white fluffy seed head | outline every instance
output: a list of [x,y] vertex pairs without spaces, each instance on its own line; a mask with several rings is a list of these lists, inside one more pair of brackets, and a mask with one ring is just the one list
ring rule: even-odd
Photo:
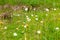
[[17,33],[13,33],[13,36],[17,36]]

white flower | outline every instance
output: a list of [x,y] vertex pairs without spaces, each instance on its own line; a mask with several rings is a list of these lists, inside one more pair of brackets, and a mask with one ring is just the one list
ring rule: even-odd
[[28,11],[28,9],[29,8],[25,7],[25,11]]
[[59,27],[54,28],[57,30],[59,30]]
[[19,28],[16,28],[17,31]]
[[45,15],[48,16],[48,14]]
[[26,26],[28,25],[24,25],[24,28],[28,27]]
[[55,7],[53,10],[57,10]]
[[31,16],[34,16],[32,13]]
[[7,29],[6,25],[4,28],[5,29]]
[[38,15],[35,15],[35,17],[38,17]]
[[48,8],[44,9],[48,12],[49,12],[49,9]]
[[26,24],[25,23],[24,28],[27,28],[28,24]]
[[26,17],[28,18],[27,14]]
[[27,21],[29,21],[30,23],[31,19],[27,16],[26,17]]
[[43,21],[39,21],[42,23],[43,23]]
[[30,21],[32,20],[28,17],[27,16],[27,21],[31,22]]
[[32,19],[28,19],[26,20],[30,22],[31,20]]
[[13,33],[14,36],[17,36],[17,33]]
[[34,12],[36,9],[37,8],[33,8]]
[[40,34],[41,32],[42,31],[38,30],[37,33]]
[[38,18],[35,18],[35,20],[38,20]]

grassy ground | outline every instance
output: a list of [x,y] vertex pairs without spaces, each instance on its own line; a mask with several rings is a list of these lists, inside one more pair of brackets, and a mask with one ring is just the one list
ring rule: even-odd
[[[12,11],[13,15],[12,14],[12,19],[10,20],[4,19],[6,20],[0,20],[0,40],[60,40],[60,0],[42,0],[44,1],[40,0],[36,1],[37,0],[17,0],[19,1],[15,0],[6,0],[8,1],[4,0],[0,0],[0,5],[5,5],[6,3],[12,5],[17,5],[21,4],[25,5],[23,4],[27,5],[31,6],[29,5],[34,6],[38,6],[43,7],[39,9],[34,11],[33,10],[25,11],[23,10],[25,9],[21,10],[21,9],[17,11]],[[1,11],[0,9],[0,14],[6,11],[10,10],[12,9],[2,9]],[[50,8],[48,9],[43,9],[45,8]]]
[[[49,10],[49,12],[44,11],[46,10],[42,11],[38,10],[40,11],[32,11],[26,12],[22,10],[17,11],[13,11],[13,16],[12,14],[13,19],[12,17],[12,22],[10,23],[3,23],[3,25],[0,21],[0,40],[60,40],[60,28],[59,30],[60,26],[60,9],[57,8],[56,10]],[[25,18],[28,16],[31,20],[29,21]],[[41,33],[36,32],[38,31]],[[14,35],[15,32],[15,37]],[[5,22],[5,21],[4,20],[4,22]]]

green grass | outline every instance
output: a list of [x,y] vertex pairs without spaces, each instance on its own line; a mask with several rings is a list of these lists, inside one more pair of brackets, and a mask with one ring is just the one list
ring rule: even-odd
[[[0,21],[0,40],[60,40],[60,0],[38,0],[36,1],[36,0],[0,0],[0,5],[10,4],[10,5],[20,5],[21,4],[21,5],[29,5],[30,6],[31,5],[31,6],[37,6],[37,7],[40,6],[40,8],[37,10],[36,11],[31,10],[26,12],[23,10],[20,9],[20,10],[17,11],[12,11],[13,15],[12,15],[12,20],[10,21],[9,20],[6,21],[6,20],[2,20],[2,21]],[[9,8],[8,9],[2,9],[2,10],[0,10],[0,14],[6,11],[11,10]],[[28,16],[32,20],[29,22],[27,21],[26,16]],[[44,10],[44,8],[49,8],[49,12],[47,12]],[[36,32],[39,30],[42,32],[39,34]],[[14,36],[13,33],[17,33],[17,36]],[[51,8],[57,8],[57,10],[53,10]],[[27,28],[24,28],[24,25],[27,25]],[[36,19],[36,15],[37,15],[38,20],[35,20]],[[4,27],[7,27],[7,29],[4,29]],[[17,16],[19,14],[20,16]],[[33,14],[33,16],[30,15]],[[40,22],[43,21],[43,23]],[[56,29],[58,27],[59,29]],[[18,30],[16,28],[18,28]],[[6,22],[4,23],[4,22]],[[48,15],[47,14],[48,14]],[[47,16],[46,16],[47,15]]]
[[[26,40],[60,40],[60,30],[59,28],[59,30],[54,29],[57,27],[59,27],[60,28],[60,14],[59,16],[60,10],[60,9],[55,10],[57,11],[51,10],[49,11],[51,12],[41,11],[35,11],[25,12],[20,10],[18,11],[13,11],[13,14],[17,14],[15,15],[20,14],[20,16],[17,16],[13,15],[12,23],[6,23],[2,25],[0,25],[0,40],[25,40],[25,36],[26,38]],[[28,15],[31,20],[29,23],[26,19],[26,15]],[[42,32],[39,34],[37,34],[37,30],[40,30]],[[35,20],[36,17],[34,16],[37,15],[38,15],[38,21]],[[14,36],[13,36],[14,31],[15,33],[16,31],[17,35],[16,37]],[[28,24],[28,27],[26,28],[23,27],[25,26],[23,25]],[[41,22],[43,19],[43,24],[41,24],[40,20]],[[6,25],[7,29],[4,29],[4,28]],[[33,16],[32,18],[31,14],[35,15]],[[18,30],[15,28],[20,28]],[[48,16],[45,15],[48,14]],[[26,13],[26,14],[25,15],[25,13]],[[55,18],[55,19],[54,20],[54,18]],[[24,22],[25,22],[25,23],[24,24]]]

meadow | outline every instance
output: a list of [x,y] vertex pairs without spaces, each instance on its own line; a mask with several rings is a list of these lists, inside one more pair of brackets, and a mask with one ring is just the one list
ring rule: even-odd
[[[0,22],[0,40],[60,40],[60,1],[58,0],[0,0],[0,19],[1,17]],[[6,14],[7,15],[7,19],[3,14],[6,12],[7,13],[8,12],[9,15]],[[9,11],[12,10],[10,13],[12,13],[11,16],[11,17],[10,19],[9,14],[10,16]],[[22,5],[22,9],[21,7]],[[4,6],[5,5],[7,6]]]

